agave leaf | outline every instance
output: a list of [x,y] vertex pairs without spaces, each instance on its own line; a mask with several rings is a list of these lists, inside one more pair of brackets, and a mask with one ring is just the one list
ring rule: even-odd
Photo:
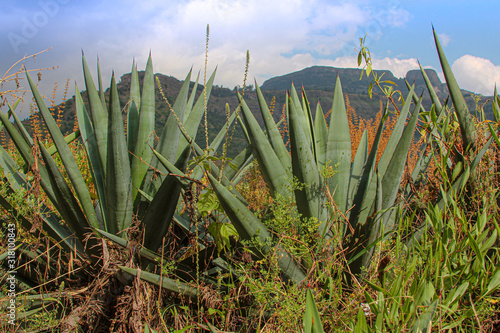
[[[170,114],[160,136],[156,149],[159,153],[173,163],[175,163],[177,155],[180,136],[181,133],[177,119],[174,114]],[[172,110],[179,119],[183,119],[186,107],[189,89],[191,73],[191,69],[186,77],[173,106]],[[154,195],[162,184],[164,178],[161,174],[165,174],[166,172],[165,168],[161,165],[157,159],[153,158],[151,164],[156,173],[159,170],[160,174],[158,177],[147,177],[145,186],[143,187],[149,195]]]
[[33,141],[26,129],[17,115],[15,111],[16,108],[21,99],[18,99],[12,107],[8,101],[7,100],[7,104],[9,108],[8,117],[12,116],[14,119],[14,126],[17,130],[23,137],[28,145],[31,146],[33,145]]
[[150,53],[147,63],[143,82],[142,95],[140,101],[139,119],[137,126],[137,138],[135,144],[135,148],[133,151],[134,158],[132,160],[131,170],[133,193],[133,199],[134,201],[137,195],[137,190],[139,187],[140,189],[149,167],[153,154],[151,148],[154,143],[155,111],[155,85],[151,55]]
[[[117,234],[129,226],[132,221],[133,210],[132,191],[131,173],[125,136],[124,127],[115,79],[113,74],[111,81],[109,109],[108,113],[109,117],[108,122],[108,143],[106,181],[107,215],[107,230],[111,233]],[[142,108],[146,103],[143,97],[142,104]]]
[[[385,149],[378,163],[377,168],[379,174],[383,180],[388,166],[400,141],[401,135],[405,129],[404,125],[411,105],[412,96],[414,93],[413,85],[410,90],[397,120]],[[359,221],[365,221],[370,213],[375,197],[375,188],[376,186],[375,179],[371,179],[371,181],[368,185],[367,191],[364,197],[359,217]],[[421,104],[419,104],[419,108],[414,111],[418,114]],[[356,208],[353,210],[356,215],[359,211]],[[403,158],[406,160],[406,153]],[[375,162],[369,158],[370,162]],[[361,192],[358,197],[363,194]],[[355,216],[352,212],[351,216]],[[378,142],[377,147],[378,149]]]
[[[389,164],[383,177],[382,184],[384,197],[382,207],[384,210],[392,207],[396,199],[407,158],[408,152],[413,138],[414,132],[418,118],[420,106],[422,99],[420,99],[415,108],[414,112],[407,125],[395,149]],[[385,224],[386,230],[390,230],[394,226]]]
[[239,95],[241,106],[242,114],[244,118],[253,150],[253,154],[258,161],[264,179],[268,185],[273,196],[280,192],[285,197],[291,197],[291,193],[287,186],[290,180],[286,172],[266,136],[260,127],[257,121],[248,107],[245,101]]
[[162,286],[160,287],[175,293],[193,298],[197,297],[198,292],[196,288],[192,287],[188,284],[165,277],[160,276],[146,271],[141,271],[137,269],[122,266],[118,266],[121,270],[134,276],[139,275],[142,280],[152,283],[157,286]]
[[336,174],[327,181],[334,200],[341,212],[345,213],[347,206],[347,198],[349,186],[349,181],[351,162],[351,142],[349,130],[349,126],[340,78],[337,76],[332,107],[332,111],[330,119],[329,133],[326,156],[327,163],[330,162],[333,167],[338,165]]
[[90,194],[87,188],[86,184],[75,160],[72,152],[67,143],[56,122],[52,116],[30,75],[26,72],[28,82],[39,110],[43,118],[45,124],[57,150],[70,180],[72,184],[78,199],[90,225],[94,227],[99,227],[98,223]]
[[51,156],[42,145],[39,145],[43,161],[47,168],[48,174],[54,193],[57,198],[59,205],[58,210],[62,217],[78,239],[83,243],[90,226],[85,216],[72,192]]
[[236,176],[241,173],[244,168],[253,160],[252,147],[251,145],[247,145],[231,162],[236,168],[228,167],[224,168],[224,176],[235,184],[238,184],[234,182]]
[[176,209],[181,191],[181,184],[179,178],[172,176],[167,176],[153,198],[142,220],[145,232],[144,242],[144,246],[150,250],[155,251],[162,245],[162,241],[169,228]]
[[364,266],[367,270],[370,265],[372,256],[375,249],[375,245],[379,240],[379,236],[381,231],[382,217],[381,210],[382,210],[384,194],[380,176],[377,171],[375,178],[376,183],[375,211],[378,212],[374,217],[368,217],[365,223],[359,223],[351,240],[349,247],[353,251],[350,253],[351,261],[349,267],[351,273],[355,275],[360,275]]
[[[299,116],[306,117],[306,113],[307,111],[302,108],[302,104],[299,98],[295,87],[292,81],[290,92],[290,95],[291,99],[294,103],[297,108],[300,108],[301,112],[302,111]],[[303,132],[306,133],[310,134],[310,127],[307,121],[303,123]],[[289,109],[288,98],[287,100],[287,105],[286,103],[287,112],[286,117],[287,115],[287,119],[289,119]],[[308,135],[308,139],[310,139],[313,137],[310,135]],[[313,144],[310,142],[309,140],[309,144]]]
[[102,216],[103,224],[107,229],[106,218],[107,211],[105,189],[105,173],[99,153],[99,151],[94,133],[94,129],[92,125],[91,120],[87,112],[78,88],[75,84],[75,93],[76,115],[77,117],[81,135],[87,154],[97,194],[99,199],[98,202]]
[[291,165],[290,154],[286,148],[278,128],[270,111],[268,107],[262,92],[255,81],[256,91],[260,110],[264,123],[268,138],[275,153],[287,173],[291,173]]
[[442,108],[442,105],[427,74],[424,69],[419,62],[419,67],[430,96],[433,103],[436,107],[436,112],[438,116]]
[[[355,188],[354,195],[352,201],[353,206],[348,215],[351,227],[355,229],[358,222],[364,224],[369,215],[376,196],[376,181],[373,176],[379,144],[380,142],[383,130],[384,124],[388,116],[387,107],[383,111],[382,117],[378,126],[374,141],[366,162],[363,168],[363,172],[359,181]],[[355,179],[351,179],[352,182]]]
[[363,169],[366,163],[368,155],[368,143],[367,130],[365,129],[360,140],[352,165],[349,185],[349,189],[347,203],[347,207],[351,207],[353,203],[355,192],[363,174]]
[[[69,144],[80,138],[80,132],[81,131],[77,130],[73,132],[65,136],[64,137],[64,141],[67,143],[65,144]],[[53,155],[57,152],[57,148],[55,145],[51,145],[51,146],[47,148],[47,150],[49,153],[49,154]]]
[[323,236],[328,230],[327,217],[326,196],[313,153],[309,144],[310,140],[306,138],[306,134],[303,131],[303,125],[304,117],[300,117],[298,113],[303,111],[297,109],[297,108],[289,96],[289,116],[290,136],[293,176],[304,186],[295,189],[295,194],[298,212],[305,218],[316,218],[320,224],[319,232]]
[[433,27],[433,31],[436,47],[443,72],[446,79],[447,86],[451,96],[455,111],[457,115],[460,126],[463,143],[463,152],[467,151],[467,149],[474,149],[476,144],[477,136],[476,126],[475,125],[464,98],[449,64],[446,58],[438,38],[437,33]]
[[[380,159],[377,167],[381,177],[384,178],[387,168],[390,162],[394,157],[397,146],[400,142],[402,134],[405,130],[405,125],[409,112],[411,105],[412,97],[414,93],[414,86],[412,86],[408,94],[402,109],[401,110],[397,121],[393,129],[390,137],[388,141],[385,149]],[[418,114],[420,110],[421,102],[415,108],[414,113]],[[406,160],[406,153],[404,157]]]
[[101,101],[102,105],[104,111],[106,111],[106,102],[104,93],[104,89],[102,79],[100,64],[98,56],[97,58],[97,69],[98,81],[99,93],[99,97]]
[[[133,62],[131,75],[130,92],[128,108],[127,117],[127,136],[128,150],[131,152],[135,152],[135,148],[137,143],[138,130],[139,126],[139,112],[141,103],[139,79],[138,74],[137,67],[134,60]],[[130,158],[131,162],[134,157],[131,153]]]
[[309,102],[308,101],[304,87],[302,85],[302,107],[307,121],[307,125],[309,132],[305,132],[310,134],[311,145],[313,154],[317,164],[316,155],[317,157],[316,146],[316,141],[314,129],[314,124],[312,115]]
[[[185,115],[185,120],[183,125],[182,132],[184,134],[183,139],[180,140],[177,155],[177,160],[184,150],[188,147],[190,142],[186,137],[186,134],[193,142],[196,138],[196,135],[198,131],[199,126],[204,114],[205,106],[205,95],[208,102],[213,85],[213,82],[215,78],[216,71],[214,71],[210,77],[198,99],[195,104],[191,109],[188,105],[193,102],[191,100],[194,96],[196,92],[194,88],[191,94],[190,101],[187,106],[186,107],[187,115]],[[230,125],[225,125],[225,129]],[[222,136],[219,137],[219,139],[222,140]],[[218,148],[213,148],[216,150]],[[232,119],[234,120],[234,116]]]
[[185,123],[189,116],[192,110],[197,91],[200,74],[200,72],[198,72],[197,77],[190,94],[187,102],[186,107],[184,114],[183,123]]
[[320,318],[318,310],[312,293],[308,287],[306,294],[306,305],[304,315],[304,321],[305,333],[324,333]]
[[93,128],[97,150],[101,161],[103,175],[105,178],[106,167],[107,141],[108,117],[105,109],[96,89],[93,81],[84,55],[82,53],[82,59],[84,72],[84,76],[86,87],[89,103],[89,113]]
[[261,245],[259,249],[265,256],[272,251],[277,251],[278,264],[285,278],[299,284],[306,278],[305,274],[291,256],[279,246],[271,247],[269,243],[271,240],[271,235],[268,230],[256,216],[239,200],[228,190],[215,179],[212,175],[208,174],[209,179],[218,198],[221,205],[237,231],[241,239],[249,240],[256,237]]
[[[95,229],[96,232],[103,236],[122,247],[122,248],[127,249],[129,245],[129,241],[125,239],[115,235],[109,233],[99,229]],[[139,255],[142,257],[154,262],[160,260],[161,256],[156,253],[151,251],[146,248],[142,247],[140,247],[138,251]]]
[[317,104],[315,117],[314,128],[315,135],[316,141],[316,158],[318,166],[321,169],[326,163],[326,154],[328,139],[328,129],[322,108],[319,102]]

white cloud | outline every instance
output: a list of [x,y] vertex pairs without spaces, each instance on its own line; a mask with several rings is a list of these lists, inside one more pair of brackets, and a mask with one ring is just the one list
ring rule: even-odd
[[500,84],[500,65],[494,65],[490,60],[470,55],[467,54],[461,57],[454,62],[452,66],[452,70],[458,82],[459,86],[463,89],[478,93],[485,95],[493,95],[495,84]]
[[451,40],[450,36],[444,33],[440,33],[442,34],[438,34],[438,37],[441,44],[444,47],[448,46]]
[[[209,72],[218,65],[218,71],[215,84],[231,87],[242,84],[244,72],[246,51],[250,50],[251,57],[249,79],[256,77],[260,85],[269,77],[285,74],[315,65],[357,68],[355,48],[359,47],[357,39],[369,31],[370,39],[382,35],[384,28],[401,26],[409,20],[409,14],[393,1],[383,3],[373,0],[251,0],[154,0],[143,2],[128,0],[118,7],[111,1],[90,8],[76,7],[81,13],[72,16],[70,11],[64,17],[72,18],[73,25],[54,20],[54,30],[67,31],[67,25],[72,27],[69,34],[45,35],[48,29],[40,30],[36,39],[55,46],[48,58],[61,66],[52,81],[64,82],[68,77],[79,82],[80,90],[84,88],[79,50],[84,49],[91,68],[95,68],[95,56],[99,55],[104,81],[109,82],[111,70],[115,71],[117,77],[129,72],[134,56],[139,69],[144,69],[149,49],[153,57],[154,71],[183,79],[192,66],[195,73],[204,67],[205,36],[206,26],[210,23]],[[374,67],[394,70],[395,75],[401,74],[408,65],[407,60],[387,59],[375,60]],[[67,10],[77,10],[67,5]],[[72,17],[82,17],[78,21]]]

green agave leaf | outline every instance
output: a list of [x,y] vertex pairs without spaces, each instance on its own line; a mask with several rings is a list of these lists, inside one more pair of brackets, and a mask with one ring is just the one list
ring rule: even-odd
[[287,197],[291,197],[292,195],[287,185],[289,184],[290,180],[285,169],[283,167],[281,162],[275,153],[270,143],[244,100],[239,96],[241,104],[241,109],[253,150],[253,154],[258,161],[264,179],[268,185],[273,196],[279,193],[286,198]]
[[82,53],[82,61],[83,65],[85,82],[89,103],[89,113],[93,128],[97,150],[100,158],[104,177],[105,177],[106,167],[107,141],[108,118],[105,107],[104,107],[101,99],[96,89],[93,81],[84,55]]
[[74,189],[77,197],[86,216],[89,223],[94,227],[99,227],[98,223],[90,194],[87,188],[86,184],[75,160],[72,152],[67,143],[56,122],[52,116],[30,75],[26,72],[27,79],[36,102],[45,124],[57,150]]
[[18,99],[12,107],[8,101],[7,100],[7,104],[9,108],[8,117],[12,116],[14,119],[14,126],[18,132],[22,135],[28,145],[31,146],[33,145],[33,140],[17,115],[15,111],[16,108],[21,99]]
[[306,134],[303,131],[303,122],[305,117],[300,117],[298,113],[303,111],[298,109],[289,96],[289,115],[290,137],[293,175],[304,187],[295,189],[295,194],[298,212],[305,218],[316,218],[320,224],[319,230],[321,235],[324,235],[328,230],[327,215],[328,217],[328,209],[326,205],[326,196],[313,153],[309,144],[310,140],[306,138]]
[[311,289],[308,288],[306,294],[306,306],[304,316],[304,325],[306,333],[324,333],[320,318],[313,295],[312,294]]
[[334,200],[337,206],[343,214],[346,212],[351,162],[351,140],[349,130],[349,126],[340,78],[337,76],[330,120],[329,132],[326,156],[327,162],[330,161],[330,165],[334,167],[338,165],[336,174],[327,181]]
[[[113,74],[111,81],[109,109],[108,114],[108,143],[106,179],[107,217],[107,230],[111,233],[117,234],[129,226],[132,221],[133,209],[131,174],[123,122],[115,79]],[[146,104],[143,97],[142,108]]]
[[175,293],[193,298],[197,297],[198,292],[197,288],[192,287],[188,284],[165,277],[160,276],[149,272],[122,266],[118,266],[121,270],[134,276],[139,276],[143,280],[152,283],[157,286],[162,286],[160,287]]
[[[299,98],[295,87],[292,81],[291,85],[290,96],[296,107],[301,109],[301,111],[300,116],[304,117],[308,117],[306,115],[306,110],[302,109],[302,104]],[[312,138],[312,135],[310,135],[310,127],[306,120],[303,124],[304,128],[303,129],[304,133],[308,133],[308,139]],[[288,120],[289,118],[289,109],[288,98],[287,100],[287,105],[286,103],[287,112],[286,116]],[[309,142],[310,145],[313,142]]]
[[353,206],[348,214],[350,224],[353,229],[355,229],[358,222],[364,225],[371,211],[376,195],[376,179],[373,177],[378,149],[381,138],[385,122],[388,116],[387,107],[383,111],[382,117],[378,126],[374,141],[366,162],[363,168],[363,172],[358,183],[354,188],[356,189],[352,200]]
[[190,94],[187,102],[186,107],[184,114],[183,122],[184,124],[189,117],[189,116],[192,110],[197,91],[200,74],[200,72],[198,72],[197,77]]
[[[80,132],[81,131],[77,130],[73,132],[65,136],[64,137],[64,141],[67,143],[65,144],[69,144],[80,138]],[[57,147],[54,145],[51,146],[47,148],[47,150],[49,153],[49,154],[54,155],[57,151]]]
[[102,224],[107,228],[106,219],[107,210],[105,188],[105,171],[100,156],[91,120],[85,106],[78,87],[75,84],[75,93],[76,115],[77,117],[81,135],[87,154],[93,179],[98,197],[98,204],[102,213]]
[[238,184],[235,181],[237,176],[241,174],[246,167],[249,166],[253,159],[253,155],[252,153],[253,149],[251,145],[247,145],[231,162],[236,168],[228,167],[224,168],[224,176],[233,183]]
[[[412,103],[412,97],[414,93],[414,86],[412,86],[408,94],[402,109],[401,110],[397,121],[393,129],[390,137],[388,141],[385,149],[380,159],[377,167],[382,178],[384,178],[387,169],[389,164],[394,157],[397,147],[401,140],[402,134],[405,130],[405,125],[409,111]],[[420,109],[421,103],[419,103],[418,107],[419,108],[415,107],[414,112],[418,115]],[[406,153],[404,157],[406,160]]]
[[306,118],[310,136],[313,155],[317,164],[316,156],[317,158],[316,145],[316,141],[314,129],[314,123],[311,111],[309,102],[308,101],[304,87],[302,85],[302,107],[304,111]]
[[256,237],[262,245],[259,250],[265,255],[273,251],[277,251],[278,264],[285,278],[292,281],[299,285],[306,277],[302,270],[289,254],[278,246],[270,247],[269,242],[271,239],[271,235],[268,230],[256,216],[238,199],[227,189],[216,180],[212,175],[208,174],[209,179],[218,198],[221,205],[237,231],[241,239],[249,240]]
[[[160,136],[156,149],[159,153],[173,163],[175,163],[177,155],[181,131],[180,131],[178,122],[176,118],[173,114],[170,114]],[[183,119],[187,103],[190,81],[191,73],[191,69],[186,77],[177,97],[172,109],[178,119]],[[161,173],[158,177],[147,177],[145,186],[143,187],[149,195],[154,195],[162,185],[164,177],[161,174],[166,174],[165,168],[161,165],[157,159],[153,158],[151,164],[154,170],[157,170]]]
[[365,223],[359,223],[348,248],[353,249],[350,254],[351,261],[349,265],[350,272],[355,275],[360,275],[364,266],[367,270],[371,263],[371,259],[375,250],[375,246],[381,239],[379,237],[381,230],[381,225],[383,221],[381,212],[382,210],[384,194],[380,175],[377,172],[375,177],[377,184],[376,188],[375,207],[375,211],[378,212],[374,217],[369,217]]
[[[127,138],[128,148],[129,152],[135,152],[135,147],[136,147],[139,128],[139,112],[141,103],[139,79],[138,74],[137,67],[134,60],[133,62],[131,74],[130,92],[128,108],[127,117]],[[132,162],[134,156],[130,153],[130,161]]]
[[467,151],[467,149],[474,149],[476,144],[477,136],[476,126],[475,125],[464,98],[462,93],[444,53],[438,38],[437,33],[433,27],[433,32],[437,51],[446,81],[458,119],[460,126],[463,143],[463,151]]
[[[203,117],[205,109],[205,96],[208,103],[210,97],[212,88],[216,73],[216,69],[210,77],[205,86],[193,108],[189,107],[189,105],[192,105],[194,96],[196,94],[196,90],[194,88],[191,94],[190,99],[185,109],[189,112],[185,116],[185,120],[183,126],[190,138],[194,141],[196,137],[200,123]],[[179,146],[179,152],[183,150],[184,147],[181,143]],[[187,140],[182,140],[186,145],[188,144]]]
[[97,69],[98,81],[99,93],[99,97],[101,101],[102,105],[104,111],[106,111],[106,102],[104,93],[104,89],[102,79],[100,64],[98,56],[97,58]]
[[131,171],[133,192],[133,199],[134,201],[138,193],[137,189],[141,188],[143,182],[153,156],[151,148],[154,144],[155,112],[155,86],[151,54],[150,54],[147,62],[140,102],[139,118],[137,126],[137,137],[134,145],[133,156],[131,167]]
[[[99,229],[95,229],[96,232],[103,236],[122,247],[122,248],[127,249],[129,245],[129,241],[125,239],[115,235],[109,233]],[[140,247],[138,251],[139,255],[144,258],[145,258],[151,261],[157,261],[161,259],[161,256],[156,253],[151,251],[146,248],[142,247]]]
[[328,129],[322,108],[319,102],[317,104],[314,125],[314,129],[316,142],[315,147],[316,145],[316,156],[317,164],[320,169],[324,167],[326,163],[326,154],[328,139]]
[[258,98],[259,108],[262,116],[269,141],[276,155],[287,173],[291,174],[291,161],[289,152],[286,148],[278,128],[270,111],[268,107],[263,94],[256,81],[255,83],[257,98]]
[[[242,202],[246,205],[248,205],[248,203],[240,193],[236,189],[235,183],[232,183],[224,174],[221,180],[223,185],[224,186],[229,189],[230,192],[234,195]],[[213,177],[220,178],[220,171],[216,164],[212,160],[208,159],[208,163],[209,171]],[[200,163],[193,171],[191,177],[195,179],[201,179],[203,173],[199,174],[198,170],[204,170]],[[195,153],[198,157],[205,155],[203,151],[195,142],[191,142],[194,149]]]
[[363,169],[366,163],[368,155],[368,143],[367,130],[365,129],[363,133],[358,146],[356,152],[351,168],[348,197],[347,202],[347,207],[352,207],[353,201],[355,195],[356,187],[358,186],[363,174]]
[[[54,193],[57,198],[59,205],[57,208],[59,212],[68,226],[73,231],[80,242],[83,242],[86,237],[86,233],[90,231],[90,226],[85,216],[72,192],[51,156],[42,145],[39,145],[42,158],[47,168],[48,174]],[[95,252],[95,249],[90,251]]]
[[[395,153],[396,148],[400,141],[402,133],[405,129],[405,123],[411,104],[412,97],[414,93],[414,87],[412,86],[409,92],[402,109],[401,110],[398,118],[385,149],[377,165],[377,169],[382,179],[383,179],[389,164]],[[368,185],[366,194],[364,194],[364,188],[360,186],[361,193],[357,194],[354,204],[359,200],[359,197],[364,196],[362,203],[359,210],[354,207],[353,212],[351,212],[351,216],[355,217],[359,213],[358,221],[366,221],[366,220],[371,212],[375,198],[375,191],[376,183],[373,177]],[[370,163],[374,163],[375,160],[369,158]],[[357,223],[357,219],[350,223],[353,224]],[[414,111],[418,114],[420,107]],[[367,177],[365,175],[362,182],[364,182]],[[403,157],[406,160],[407,153]],[[377,149],[378,147],[378,140],[377,142]]]
[[424,69],[419,62],[419,67],[430,96],[433,103],[436,107],[436,112],[439,117],[440,112],[442,108],[442,105],[427,74]]
[[[171,175],[168,175],[165,179],[153,198],[142,220],[145,229],[144,246],[150,250],[155,251],[162,245],[162,241],[169,228],[176,210],[182,187],[181,184],[186,184],[187,181]],[[184,173],[157,152],[153,151],[157,159],[167,168],[182,176]]]
[[[407,158],[409,149],[412,141],[416,125],[418,119],[419,111],[422,99],[421,98],[415,107],[413,114],[408,123],[395,149],[391,159],[383,176],[382,184],[383,198],[382,209],[387,209],[393,206],[396,199]],[[385,230],[391,230],[393,226],[386,223],[385,226]],[[386,222],[388,217],[388,215],[386,215]]]

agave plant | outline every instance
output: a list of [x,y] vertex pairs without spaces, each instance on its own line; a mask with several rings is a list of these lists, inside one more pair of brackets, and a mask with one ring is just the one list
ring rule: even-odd
[[[189,72],[171,109],[171,114],[160,135],[158,143],[154,143],[155,87],[151,55],[147,63],[141,91],[135,62],[132,67],[130,95],[127,105],[127,118],[126,133],[114,75],[111,80],[108,103],[106,103],[99,67],[99,92],[95,87],[85,57],[82,56],[83,67],[88,103],[84,102],[77,86],[75,90],[76,110],[80,130],[64,138],[28,72],[27,77],[38,108],[54,145],[47,149],[37,137],[32,139],[15,114],[15,104],[8,112],[16,119],[13,125],[6,114],[0,112],[2,122],[24,162],[18,165],[4,149],[0,147],[0,164],[8,187],[0,197],[0,204],[17,220],[19,227],[49,236],[47,245],[34,250],[27,244],[20,243],[17,249],[20,280],[35,291],[54,290],[66,277],[60,273],[64,267],[68,276],[90,282],[102,267],[108,267],[109,255],[106,244],[109,240],[120,248],[123,255],[132,251],[140,257],[141,261],[121,262],[123,271],[136,275],[140,269],[148,268],[149,272],[143,271],[140,278],[159,284],[164,288],[180,294],[196,297],[196,289],[185,283],[195,279],[211,280],[208,274],[200,275],[198,261],[191,257],[214,252],[214,246],[205,247],[200,240],[204,235],[191,225],[190,216],[181,216],[180,209],[183,195],[187,195],[203,173],[195,170],[190,176],[179,177],[185,172],[198,127],[204,113],[206,101],[209,97],[215,74],[211,76],[196,101],[197,82],[190,93],[191,72]],[[176,236],[182,242],[190,235],[199,236],[196,250],[177,257],[176,276],[184,278],[182,282],[153,274],[162,258],[156,252],[164,243],[173,220],[181,233]],[[16,206],[14,194],[38,184],[49,200],[39,206],[41,222],[38,226]],[[69,143],[80,137],[86,152],[82,157],[88,160],[97,197],[92,197]],[[210,151],[216,151],[231,123],[229,122],[211,144]],[[129,234],[128,229],[136,226],[143,232],[143,239],[138,241]],[[240,169],[249,160],[249,153],[234,161]],[[115,266],[115,277],[124,284],[131,280],[117,271]],[[55,153],[60,157],[64,175],[56,162]],[[73,259],[78,259],[81,265],[73,269]],[[35,177],[27,176],[28,170],[33,170]],[[1,256],[3,264],[7,254]],[[230,179],[237,175],[233,172]]]
[[[257,95],[266,132],[261,129],[245,101],[241,99],[241,110],[253,152],[263,176],[274,198],[287,198],[296,203],[296,208],[303,220],[313,220],[317,222],[318,241],[347,236],[346,244],[350,249],[349,258],[351,271],[356,274],[361,272],[362,267],[368,267],[375,240],[379,239],[383,231],[392,229],[395,216],[390,209],[394,206],[406,159],[420,110],[419,100],[405,127],[411,106],[412,89],[404,104],[393,132],[382,157],[377,166],[375,159],[387,113],[382,119],[379,125],[375,141],[369,154],[366,132],[351,164],[351,146],[346,109],[340,79],[337,77],[329,126],[327,126],[322,109],[318,102],[314,119],[304,89],[301,102],[293,86],[287,98],[286,111],[290,142],[290,153],[286,148],[277,126],[272,117],[261,90],[257,87]],[[240,199],[214,177],[209,178],[225,212],[243,239],[259,238],[263,246],[260,250],[265,255],[276,243],[264,223],[252,213]],[[301,283],[306,277],[306,272],[310,267],[299,266],[299,262],[277,244],[279,266],[284,276],[295,283]],[[335,168],[336,173],[331,177],[325,177],[325,170]],[[290,186],[293,181],[301,185],[294,188]],[[337,224],[341,215],[345,223]]]

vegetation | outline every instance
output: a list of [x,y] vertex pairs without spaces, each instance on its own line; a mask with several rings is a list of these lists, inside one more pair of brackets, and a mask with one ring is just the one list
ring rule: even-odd
[[[0,324],[2,331],[216,332],[369,332],[492,331],[500,322],[500,271],[498,214],[500,97],[496,93],[491,102],[494,120],[488,120],[480,102],[472,115],[434,32],[436,45],[452,104],[439,98],[425,70],[420,71],[433,105],[427,108],[409,81],[403,88],[372,70],[370,53],[361,40],[358,62],[364,66],[360,75],[372,78],[367,95],[379,94],[384,97],[375,119],[367,120],[358,116],[342,89],[341,76],[337,76],[330,107],[325,113],[320,102],[313,108],[304,89],[298,94],[293,83],[283,102],[274,97],[270,103],[258,85],[249,97],[246,75],[241,90],[233,92],[238,102],[234,110],[225,105],[226,121],[219,132],[210,131],[207,105],[211,95],[215,72],[198,87],[189,72],[174,99],[167,97],[160,79],[155,80],[151,55],[141,79],[134,63],[125,99],[112,78],[109,95],[105,96],[98,63],[97,88],[82,55],[86,91],[83,95],[75,86],[76,129],[64,137],[58,108],[48,109],[29,73],[25,73],[34,97],[33,116],[44,121],[29,131],[15,115],[15,106],[2,99],[9,113],[0,112],[1,124],[12,143],[0,148],[1,185],[0,204],[4,208],[0,256],[3,266],[0,306],[4,309]],[[167,107],[170,113],[161,131],[155,132],[159,102]],[[229,155],[237,127],[248,144]],[[9,323],[11,300],[15,300],[16,320]],[[10,288],[12,271],[16,270],[15,293]]]

